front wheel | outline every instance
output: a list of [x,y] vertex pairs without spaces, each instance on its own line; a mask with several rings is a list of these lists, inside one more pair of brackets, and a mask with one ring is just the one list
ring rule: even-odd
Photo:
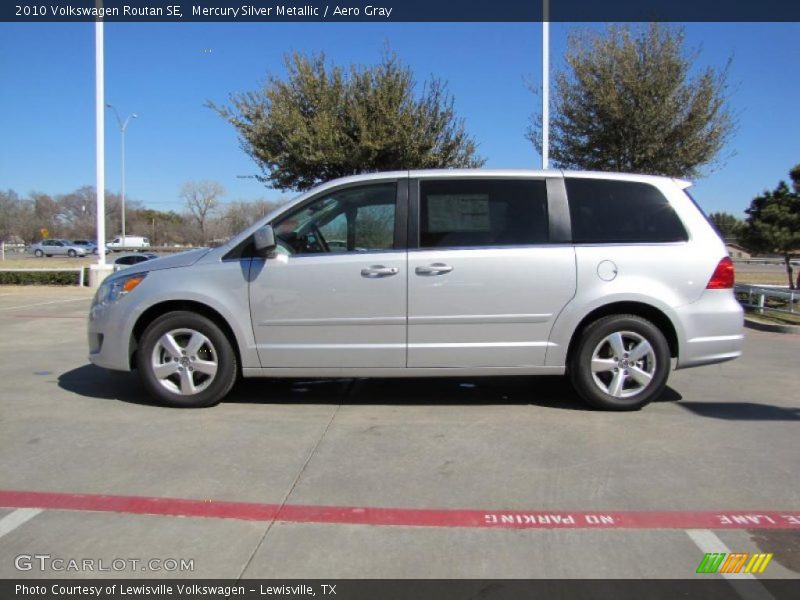
[[44,256],[44,252],[40,249],[36,249],[34,253],[35,257],[40,258]]
[[186,311],[176,311],[161,316],[148,326],[141,339],[137,353],[137,365],[141,379],[150,393],[165,404],[176,407],[208,407],[219,403],[235,383],[237,375],[236,355],[228,338],[214,322],[201,315]]
[[602,318],[588,326],[583,332],[569,362],[569,373],[572,384],[585,401],[595,407],[610,410],[634,410],[640,408],[659,396],[665,387],[670,367],[670,351],[664,335],[652,322],[634,315],[613,315]]
[[74,258],[77,256],[77,252],[75,250],[71,249],[69,250],[68,251],[68,257],[73,258]]

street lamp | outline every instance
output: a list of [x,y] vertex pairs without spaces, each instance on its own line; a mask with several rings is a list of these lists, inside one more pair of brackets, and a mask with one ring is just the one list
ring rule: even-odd
[[550,0],[543,0],[542,31],[542,78],[543,82],[542,91],[542,169],[549,169],[549,127],[550,123],[549,108],[549,71],[550,67],[549,50],[550,41],[549,43]]
[[131,119],[139,116],[135,113],[131,113],[123,120],[116,109],[112,104],[108,103],[106,107],[112,109],[118,122],[121,134],[121,218],[122,240],[122,246],[126,246],[126,234],[125,217],[126,213],[125,208],[125,131]]

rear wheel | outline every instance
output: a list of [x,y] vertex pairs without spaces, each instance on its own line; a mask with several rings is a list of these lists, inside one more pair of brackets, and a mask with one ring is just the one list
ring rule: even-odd
[[640,408],[659,396],[666,385],[670,367],[670,354],[668,345],[662,332],[650,321],[634,315],[614,315],[598,319],[584,330],[570,359],[569,372],[572,384],[585,401],[595,407],[610,410],[634,410]]
[[75,258],[77,255],[76,251],[73,249],[69,249],[67,255],[71,258]]
[[178,407],[206,407],[216,405],[228,393],[235,382],[237,374],[236,355],[230,342],[222,330],[212,321],[203,316],[187,311],[177,311],[160,316],[144,332],[137,351],[137,365],[142,381],[151,394],[167,405]]

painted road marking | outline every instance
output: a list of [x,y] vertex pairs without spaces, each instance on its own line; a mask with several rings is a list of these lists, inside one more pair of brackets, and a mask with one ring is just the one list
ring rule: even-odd
[[0,520],[0,537],[2,537],[28,521],[43,511],[37,508],[19,508],[1,519]]
[[[748,585],[738,585],[740,580],[757,580],[753,574],[741,572],[739,573],[729,573],[723,572],[719,574],[724,578],[730,580],[729,582],[736,591],[739,596],[745,600],[774,600],[774,598],[762,585],[758,584],[748,583]],[[706,529],[690,529],[685,532],[703,553],[707,554],[712,553],[724,553],[729,556],[732,552],[719,537],[711,531]]]
[[504,529],[794,529],[800,530],[800,511],[506,511],[459,509],[432,509],[330,506],[274,504],[153,497],[18,491],[0,491],[0,507],[110,512],[153,515],[303,523],[355,524],[391,526],[448,527]]
[[90,299],[87,297],[83,298],[79,298],[60,300],[45,302],[29,304],[6,307],[0,307],[0,311],[14,310],[19,309],[28,308],[36,306],[41,306],[48,305],[71,302],[84,301],[84,302]]
[[16,314],[12,316],[15,318],[40,319],[84,319],[88,318],[88,315],[45,315],[23,314]]

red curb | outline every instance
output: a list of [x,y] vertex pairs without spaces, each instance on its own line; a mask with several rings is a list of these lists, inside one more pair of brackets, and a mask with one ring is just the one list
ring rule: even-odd
[[0,491],[0,506],[10,508],[31,508],[135,514],[299,523],[353,524],[387,526],[450,527],[502,529],[785,529],[800,529],[800,511],[751,511],[731,510],[709,511],[575,511],[438,509],[317,506],[309,505],[286,505],[170,498],[21,491]]

